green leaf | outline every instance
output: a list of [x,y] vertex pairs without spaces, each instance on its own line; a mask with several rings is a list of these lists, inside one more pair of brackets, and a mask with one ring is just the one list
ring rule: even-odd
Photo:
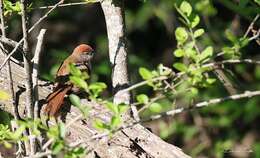
[[196,38],[204,34],[204,29],[199,29],[195,31],[194,34],[194,38]]
[[259,81],[260,77],[260,66],[256,66],[254,74],[255,74],[256,79],[258,79]]
[[191,28],[192,28],[196,27],[199,23],[200,21],[200,17],[197,15],[196,15],[191,19],[190,20],[190,24]]
[[225,34],[228,40],[229,40],[233,43],[235,43],[237,41],[237,37],[229,30],[227,29],[225,32]]
[[217,80],[214,78],[207,78],[206,81],[208,84],[212,84]]
[[182,63],[175,63],[173,66],[173,67],[182,72],[186,72],[188,69],[186,65]]
[[81,106],[81,102],[79,97],[78,96],[74,94],[70,94],[69,97],[70,100],[72,104],[73,105],[77,107],[80,107]]
[[188,34],[185,29],[184,27],[178,27],[175,32],[175,36],[179,44],[183,44],[188,38]]
[[64,123],[60,122],[58,127],[59,127],[60,136],[61,138],[65,138],[66,132],[65,126]]
[[185,52],[184,51],[183,49],[178,49],[174,51],[174,55],[177,57],[183,57]]
[[8,149],[10,149],[12,146],[12,144],[6,141],[3,141],[4,147]]
[[230,54],[231,55],[235,54],[235,50],[231,47],[226,47],[228,46],[224,47],[223,46],[222,51],[226,54]]
[[190,16],[190,15],[192,11],[192,7],[191,6],[187,1],[183,1],[180,6],[180,8],[181,12],[182,12],[188,16]]
[[192,87],[191,90],[191,94],[195,96],[196,95],[198,94],[198,89],[194,87]]
[[160,104],[158,103],[153,103],[149,106],[149,110],[153,111],[151,112],[156,112],[157,113],[161,112],[162,108]]
[[89,115],[90,108],[89,107],[85,107],[81,106],[80,109],[80,110],[85,118],[86,117]]
[[9,100],[11,98],[9,94],[6,92],[2,90],[0,90],[0,100]]
[[120,114],[124,113],[128,110],[129,106],[124,104],[119,104],[118,107],[119,114]]
[[198,54],[194,48],[189,48],[185,51],[185,55],[190,58],[194,61],[197,62],[198,58],[199,60]]
[[140,68],[139,69],[139,73],[144,80],[145,80],[151,79],[155,76],[151,73],[152,72],[147,69],[142,67]]
[[141,94],[136,97],[136,98],[138,102],[139,103],[143,104],[147,104],[149,101],[149,100],[148,96],[144,94]]
[[239,41],[240,48],[242,48],[248,45],[249,41],[250,42],[248,38],[240,38]]
[[118,114],[119,113],[118,108],[119,107],[115,104],[111,102],[108,102],[105,104],[107,108],[113,112],[114,114]]
[[52,148],[52,153],[55,155],[59,153],[64,147],[64,146],[63,142],[59,141],[57,141],[53,143]]
[[96,129],[101,130],[102,130],[106,129],[106,125],[104,124],[102,120],[98,119],[95,119],[93,125]]
[[82,72],[81,74],[80,68],[79,70],[74,64],[69,64],[69,68],[70,72],[73,76],[81,76]]
[[171,69],[167,67],[162,64],[160,64],[157,66],[157,70],[159,70],[155,73],[158,73],[154,76],[160,76],[158,75],[163,76],[167,76],[171,74],[172,70]]
[[84,157],[85,154],[86,156],[86,152],[87,152],[85,148],[81,147],[73,147],[73,148],[66,152],[64,158],[80,158]]
[[92,83],[89,87],[89,89],[98,89],[102,90],[107,88],[107,85],[105,83],[101,82],[94,82],[96,83]]
[[213,47],[212,46],[208,46],[205,50],[203,50],[199,57],[200,61],[202,61],[212,56],[213,54]]
[[94,99],[98,97],[103,90],[107,88],[107,85],[105,83],[101,82],[97,82],[95,83],[91,83],[93,84],[89,85],[90,94],[92,99]]
[[259,6],[260,4],[260,0],[254,0],[254,2],[258,4]]
[[22,126],[21,124],[17,130],[16,128],[16,131],[10,136],[14,139],[18,139],[21,138],[22,134],[26,129],[26,127],[23,123]]
[[71,82],[77,86],[86,90],[87,88],[88,90],[88,85],[86,81],[80,77],[76,76],[70,76],[69,78]]
[[116,115],[111,118],[111,123],[110,124],[112,128],[118,127],[120,125],[121,121],[121,119],[119,115]]

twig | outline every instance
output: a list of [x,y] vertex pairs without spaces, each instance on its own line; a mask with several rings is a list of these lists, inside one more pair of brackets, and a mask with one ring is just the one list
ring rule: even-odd
[[[6,37],[2,35],[1,37],[0,35],[0,41],[12,47],[14,47],[19,43],[11,39],[7,38]],[[22,51],[22,47],[19,47],[21,51]]]
[[251,41],[258,38],[260,34],[260,29],[255,33],[256,34],[249,38],[250,42]]
[[254,23],[256,22],[260,15],[260,14],[257,14],[256,16],[250,24],[248,28],[243,37],[246,38],[247,37],[249,33],[253,28]]
[[165,96],[161,94],[152,99],[151,100],[150,102],[143,106],[138,110],[138,113],[140,113],[150,106],[150,105],[160,99],[164,98]]
[[25,158],[40,158],[45,157],[52,154],[52,152],[51,151],[47,151],[45,152],[41,152],[34,154],[36,155],[32,155],[28,157]]
[[[249,33],[253,28],[254,23],[256,22],[260,15],[260,14],[257,14],[256,16],[250,24],[248,28],[247,29],[247,30],[243,36],[245,39],[247,37]],[[251,41],[257,38],[258,36],[259,38],[259,29],[257,33],[257,34],[252,37],[249,38],[249,41]],[[226,52],[222,51],[218,53],[214,56],[214,58],[219,57],[225,54],[225,53]]]
[[[34,56],[32,61],[33,63],[33,72],[32,76],[33,78],[33,82],[34,100],[34,119],[38,119],[40,118],[39,113],[40,113],[39,102],[38,84],[39,66],[39,61],[43,43],[43,39],[46,32],[46,29],[41,29],[41,30],[37,38],[38,39],[37,42],[35,51]],[[40,135],[36,137],[41,147],[42,144],[42,142],[43,138],[42,135]]]
[[[23,40],[24,38],[23,49],[24,53],[23,55],[24,67],[26,75],[25,79],[26,95],[26,114],[28,118],[34,118],[33,113],[33,92],[31,68],[32,64],[30,60],[31,58],[31,54],[29,51],[28,36],[28,32],[27,25],[28,27],[27,15],[27,11],[26,4],[27,6],[26,0],[21,0],[21,14],[22,22]],[[36,151],[36,146],[35,137],[32,137],[32,133],[31,129],[29,129],[29,133],[30,151],[30,155],[34,155]]]
[[[212,68],[220,66],[218,65],[231,64],[239,64],[243,63],[252,64],[260,64],[260,61],[258,61],[250,59],[232,59],[228,60],[225,60],[202,65],[199,69],[204,68]],[[119,91],[119,93],[133,90],[142,86],[147,85],[148,82],[152,82],[164,80],[168,79],[171,76],[160,76],[149,80],[142,81],[122,90]],[[186,72],[178,72],[180,73],[172,74],[175,78],[174,80],[175,82],[176,78],[178,79],[182,76],[186,74]],[[193,69],[194,71],[198,69]]]
[[157,81],[162,80],[164,80],[168,78],[167,76],[161,76],[148,80],[142,81],[129,87],[119,91],[118,93],[124,93],[132,90],[145,85],[149,82]]
[[[59,5],[58,7],[65,7],[70,6],[83,5],[91,3],[95,3],[100,1],[96,1],[94,0],[92,1],[78,2],[72,3],[68,3]],[[52,6],[44,6],[37,8],[33,8],[36,9],[47,9],[55,7],[56,6],[50,5]]]
[[47,149],[50,144],[54,141],[54,138],[49,139],[42,147],[42,151],[43,150]]
[[15,53],[19,46],[23,41],[23,39],[21,39],[17,44],[13,50],[12,49],[11,53],[9,53],[7,57],[5,59],[3,63],[1,64],[0,69],[1,70],[5,65],[12,55]]
[[[8,38],[1,36],[0,37],[0,42],[1,42],[8,45],[12,47],[15,47],[17,43],[17,42]],[[23,66],[23,62],[21,62],[12,57],[11,56],[11,61],[12,61],[17,64],[21,66],[22,68]],[[23,51],[21,47],[20,49],[18,50],[22,52]],[[4,53],[8,55],[8,52],[6,52]]]
[[37,42],[35,51],[34,56],[32,61],[33,63],[33,82],[34,98],[35,103],[34,106],[34,115],[35,119],[39,118],[39,106],[38,102],[39,98],[38,89],[38,83],[39,67],[39,60],[42,48],[43,43],[43,39],[46,32],[46,29],[41,29],[41,30],[37,38],[38,40]]
[[26,85],[26,103],[27,117],[29,118],[33,118],[33,89],[32,84],[31,67],[31,60],[30,62],[31,57],[31,53],[29,52],[28,35],[27,22],[28,24],[27,18],[26,5],[25,0],[21,0],[21,8],[22,26],[24,42],[23,46],[24,56],[24,67],[26,75],[26,79],[25,77],[26,82],[25,87]]
[[[258,91],[246,91],[243,93],[229,96],[221,98],[217,98],[206,101],[201,102],[194,104],[194,105],[187,108],[180,108],[172,110],[155,115],[151,116],[148,118],[143,119],[139,121],[133,122],[126,125],[124,125],[113,131],[112,131],[113,133],[124,129],[132,127],[137,124],[151,121],[160,119],[161,118],[169,116],[173,116],[176,114],[183,113],[181,112],[188,111],[194,109],[205,107],[210,106],[208,105],[216,104],[229,100],[236,100],[246,98],[248,98],[260,95],[260,90]],[[109,135],[109,132],[105,132],[100,134],[92,136],[89,141],[96,139],[100,139],[101,138]]]
[[[37,25],[38,27],[38,24],[44,20],[44,19],[48,17],[48,15],[60,5],[65,1],[63,0],[60,1],[51,9],[47,12],[29,29],[28,33],[29,33],[34,30]],[[0,71],[9,59],[16,51],[21,43],[25,40],[24,39],[23,37],[17,44],[13,50],[11,52],[5,59],[3,63],[1,64],[0,69]]]
[[[79,115],[77,116],[70,121],[70,122],[65,125],[65,128],[68,128],[74,123],[81,118],[82,118],[82,115]],[[51,146],[51,143],[55,140],[52,138],[50,139],[42,146],[42,150],[43,150],[47,149],[50,144]]]

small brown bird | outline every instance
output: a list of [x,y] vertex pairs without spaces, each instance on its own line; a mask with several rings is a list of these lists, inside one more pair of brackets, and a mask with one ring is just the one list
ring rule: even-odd
[[79,68],[82,71],[86,71],[89,75],[91,68],[91,60],[93,57],[94,50],[88,45],[84,44],[81,44],[75,48],[73,52],[69,57],[65,59],[59,68],[56,75],[56,80],[55,78],[56,85],[52,93],[48,95],[47,99],[47,105],[44,110],[47,115],[57,117],[64,102],[65,95],[71,93],[74,89],[78,89],[69,81],[69,64],[75,64],[75,66]]

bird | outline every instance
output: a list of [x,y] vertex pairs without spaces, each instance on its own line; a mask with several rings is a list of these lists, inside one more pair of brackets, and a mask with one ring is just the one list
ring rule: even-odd
[[61,109],[64,104],[65,97],[69,94],[76,90],[75,89],[79,90],[79,88],[75,87],[69,79],[70,72],[69,65],[73,64],[83,72],[88,72],[86,73],[90,74],[91,68],[91,61],[93,57],[94,53],[94,50],[89,45],[85,44],[80,44],[73,50],[72,54],[63,61],[56,74],[55,83],[54,87],[53,92],[48,95],[46,99],[47,104],[43,112],[49,116],[58,117]]

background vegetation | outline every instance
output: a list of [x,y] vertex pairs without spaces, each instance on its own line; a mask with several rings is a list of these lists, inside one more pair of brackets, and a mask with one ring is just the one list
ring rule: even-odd
[[[166,141],[175,145],[181,148],[189,155],[196,157],[218,157],[231,156],[260,157],[260,140],[259,136],[260,130],[259,124],[260,116],[260,98],[256,97],[237,101],[231,101],[225,102],[219,105],[192,111],[179,114],[173,117],[168,117],[160,120],[147,123],[146,126]],[[47,80],[53,81],[55,72],[61,63],[70,53],[74,47],[80,43],[87,43],[94,47],[96,52],[93,63],[93,70],[91,76],[91,81],[101,81],[111,86],[110,71],[110,67],[108,57],[107,39],[105,23],[101,7],[96,4],[72,6],[59,8],[52,14],[48,18],[40,27],[47,29],[47,33],[44,46],[41,64],[41,78]],[[178,18],[179,16],[174,5],[178,5],[183,1],[179,0],[148,0],[144,1],[136,0],[125,0],[127,36],[129,53],[129,70],[131,83],[136,83],[142,79],[138,72],[139,67],[145,67],[149,69],[155,69],[158,64],[162,63],[166,66],[172,67],[172,63],[180,62],[180,58],[174,57],[173,52],[177,47],[177,42],[175,36],[175,32],[176,28],[183,25]],[[214,53],[220,52],[224,46],[232,46],[234,42],[232,38],[242,37],[255,16],[260,12],[259,1],[245,0],[238,1],[234,0],[194,0],[189,1],[192,5],[194,12],[200,16],[200,23],[198,28],[204,28],[205,32],[203,36],[197,40],[198,45],[201,49],[210,46],[214,46]],[[239,93],[245,90],[255,90],[260,89],[260,66],[241,64],[227,66],[225,72]],[[203,88],[194,93],[190,92],[181,93],[178,97],[178,105],[184,105],[188,106],[195,102],[206,100],[213,98],[227,96],[228,93],[219,81],[218,81],[208,88]],[[10,15],[8,21],[8,36],[17,41],[22,37],[20,24],[18,15]],[[259,48],[259,43],[252,41],[246,47],[242,48],[239,55],[245,58],[260,59]],[[33,1],[30,15],[32,18],[32,23],[41,16],[40,12],[33,9],[45,5],[53,5],[54,1],[46,0],[44,1]],[[152,97],[158,95],[149,87],[143,87],[133,92],[135,94],[144,93]],[[160,101],[161,111],[165,111],[173,106],[172,101],[168,99],[164,99]],[[111,98],[111,88],[109,86],[107,92],[103,93],[104,97]],[[0,116],[1,123],[9,122],[2,113]],[[147,110],[142,113],[143,117],[152,114],[152,111]],[[37,28],[32,35],[34,39],[39,34]],[[37,41],[29,40],[31,46],[35,47]],[[254,25],[259,27],[259,19]],[[237,153],[231,151],[243,151]]]

